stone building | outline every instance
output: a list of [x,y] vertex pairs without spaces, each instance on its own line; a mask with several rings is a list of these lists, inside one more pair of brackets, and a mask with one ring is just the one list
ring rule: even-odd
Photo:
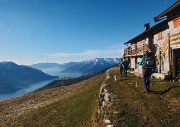
[[175,78],[178,76],[180,68],[180,1],[178,1],[175,3],[160,14],[154,18],[155,22],[159,22],[157,24],[151,27],[150,26],[149,24],[145,24],[144,27],[145,27],[144,32],[143,32],[130,40],[124,43],[126,45],[131,45],[124,49],[124,57],[128,60],[130,61],[130,70],[138,74],[141,74],[141,67],[137,66],[138,63],[146,51],[154,52],[153,53],[156,59],[156,69],[157,73],[153,75],[157,76],[155,77],[168,78]]

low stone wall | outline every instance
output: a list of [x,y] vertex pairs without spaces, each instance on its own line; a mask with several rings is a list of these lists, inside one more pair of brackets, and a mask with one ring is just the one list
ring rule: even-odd
[[[112,99],[112,96],[109,92],[107,88],[106,79],[107,81],[110,77],[109,73],[110,71],[110,70],[109,68],[106,72],[106,78],[102,85],[101,84],[98,100],[98,108],[99,106],[98,110],[98,114],[104,115],[103,116],[104,121],[103,119],[103,121],[106,127],[114,127],[112,124],[111,120],[107,118],[107,113],[108,115],[107,108],[110,108]],[[115,75],[114,77],[115,81],[117,80]]]

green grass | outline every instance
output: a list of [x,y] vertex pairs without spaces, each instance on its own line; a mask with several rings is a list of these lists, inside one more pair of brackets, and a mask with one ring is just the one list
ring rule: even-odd
[[[101,75],[82,82],[81,82],[76,85],[73,85],[65,88],[73,87],[75,89],[70,89],[75,91],[75,94],[70,93],[72,92],[66,93],[63,94],[73,94],[66,97],[64,98],[44,106],[39,107],[41,108],[30,110],[31,111],[26,111],[17,117],[13,118],[12,118],[5,123],[1,123],[0,125],[3,126],[21,127],[19,126],[26,127],[48,127],[52,126],[59,127],[83,127],[90,126],[92,121],[93,115],[95,111],[96,108],[97,110],[97,100],[99,92],[100,87],[105,78],[103,77],[105,76]],[[53,92],[54,91],[59,90],[57,89],[51,89],[53,90],[49,90],[38,92],[34,95],[39,96],[37,95],[41,96],[49,91]],[[22,103],[25,102],[24,100]]]
[[[147,94],[148,93],[142,93],[143,89],[142,78],[129,73],[127,79],[120,77],[118,69],[116,67],[110,70],[110,79],[106,80],[107,87],[112,96],[112,101],[110,106],[104,108],[104,112],[100,113],[97,113],[98,102],[97,102],[100,86],[105,80],[105,75],[100,75],[77,84],[62,88],[54,89],[43,91],[26,96],[16,100],[17,99],[6,102],[0,103],[0,107],[3,112],[1,114],[5,115],[10,114],[14,109],[9,107],[15,106],[18,110],[18,104],[32,104],[28,101],[33,99],[33,103],[42,104],[37,109],[35,108],[24,110],[21,114],[16,116],[8,117],[8,119],[1,117],[0,122],[6,121],[4,123],[0,123],[0,126],[6,127],[7,126],[20,127],[18,126],[29,127],[49,127],[53,126],[58,127],[103,127],[106,125],[103,123],[105,111],[107,116],[106,117],[110,119],[113,125],[117,127],[178,127],[180,124],[180,83],[157,79],[152,79],[151,86],[151,92]],[[114,75],[118,76],[117,77],[117,81],[114,81]],[[62,98],[58,96],[65,94],[66,96]],[[49,103],[41,103],[46,100]],[[56,101],[50,101],[54,99]],[[4,112],[5,109],[8,112]]]
[[17,120],[14,125],[19,126],[43,126],[41,127],[50,126],[69,127],[81,126],[88,123],[88,121],[90,121],[92,117],[94,107],[95,107],[100,84],[99,85],[93,86],[93,87],[89,89],[72,96],[68,98],[62,100],[58,102],[51,104],[47,106],[34,111],[27,114],[21,116],[16,119]]
[[[161,127],[179,126],[180,124],[179,117],[180,119],[180,106],[179,108],[180,100],[180,84],[177,82],[173,82],[162,80],[156,79],[152,79],[151,90],[152,91],[148,94],[146,93],[142,93],[143,89],[142,79],[141,77],[137,77],[129,73],[128,72],[128,77],[129,78],[125,79],[122,77],[120,77],[118,69],[116,68],[111,71],[112,76],[107,82],[110,92],[112,92],[115,96],[115,100],[119,100],[117,101],[112,102],[112,110],[115,110],[119,112],[118,114],[111,116],[112,120],[114,121],[114,125],[118,126],[122,126],[135,127],[135,126],[140,127],[146,126]],[[113,78],[113,74],[114,75],[118,76],[118,80],[115,82]],[[136,85],[136,81],[137,83],[137,88]]]

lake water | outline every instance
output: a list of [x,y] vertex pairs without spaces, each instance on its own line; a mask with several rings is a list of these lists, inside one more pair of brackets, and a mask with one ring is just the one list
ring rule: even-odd
[[[54,80],[56,79],[51,79],[53,80],[49,80],[37,83],[31,85],[26,88],[24,88],[15,92],[16,93],[10,94],[0,94],[0,101],[2,101],[8,99],[13,98],[24,95],[35,90],[40,88],[44,86]],[[60,73],[59,70],[55,69],[56,68],[52,68],[50,69],[46,69],[44,72],[51,75],[55,76],[59,76],[59,78],[68,77],[77,78],[75,77],[79,77],[82,75],[78,73]]]
[[71,77],[74,78],[79,77],[82,75],[79,73],[63,73],[59,72],[63,69],[55,67],[53,68],[41,68],[40,70],[47,74],[54,76],[59,76],[60,78],[67,77]]
[[6,100],[7,99],[16,97],[21,96],[28,93],[33,91],[39,88],[40,88],[54,80],[55,80],[54,78],[53,80],[49,80],[37,83],[31,85],[26,88],[24,88],[15,92],[16,93],[8,94],[0,94],[0,101]]

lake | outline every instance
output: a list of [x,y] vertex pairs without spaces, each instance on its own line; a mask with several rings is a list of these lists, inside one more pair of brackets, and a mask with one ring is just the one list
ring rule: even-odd
[[[13,98],[24,95],[28,93],[36,90],[42,87],[55,80],[57,79],[53,79],[51,80],[44,81],[37,83],[33,84],[27,87],[17,91],[15,93],[9,94],[0,94],[0,101],[2,101],[8,99]],[[44,72],[53,76],[59,76],[59,78],[68,77],[77,78],[75,77],[79,77],[82,75],[78,73],[61,73],[54,68],[50,68],[52,69],[46,69]]]
[[79,73],[62,73],[62,71],[61,73],[62,69],[58,67],[53,67],[55,68],[40,68],[40,70],[47,74],[54,76],[59,76],[61,78],[66,77],[70,77],[74,78],[79,77],[83,74]]
[[37,83],[31,85],[26,88],[24,88],[15,92],[16,93],[8,94],[0,94],[0,101],[6,100],[7,99],[16,97],[21,96],[28,93],[33,91],[39,88],[40,88],[54,80],[56,79],[53,79],[51,80],[44,81]]

